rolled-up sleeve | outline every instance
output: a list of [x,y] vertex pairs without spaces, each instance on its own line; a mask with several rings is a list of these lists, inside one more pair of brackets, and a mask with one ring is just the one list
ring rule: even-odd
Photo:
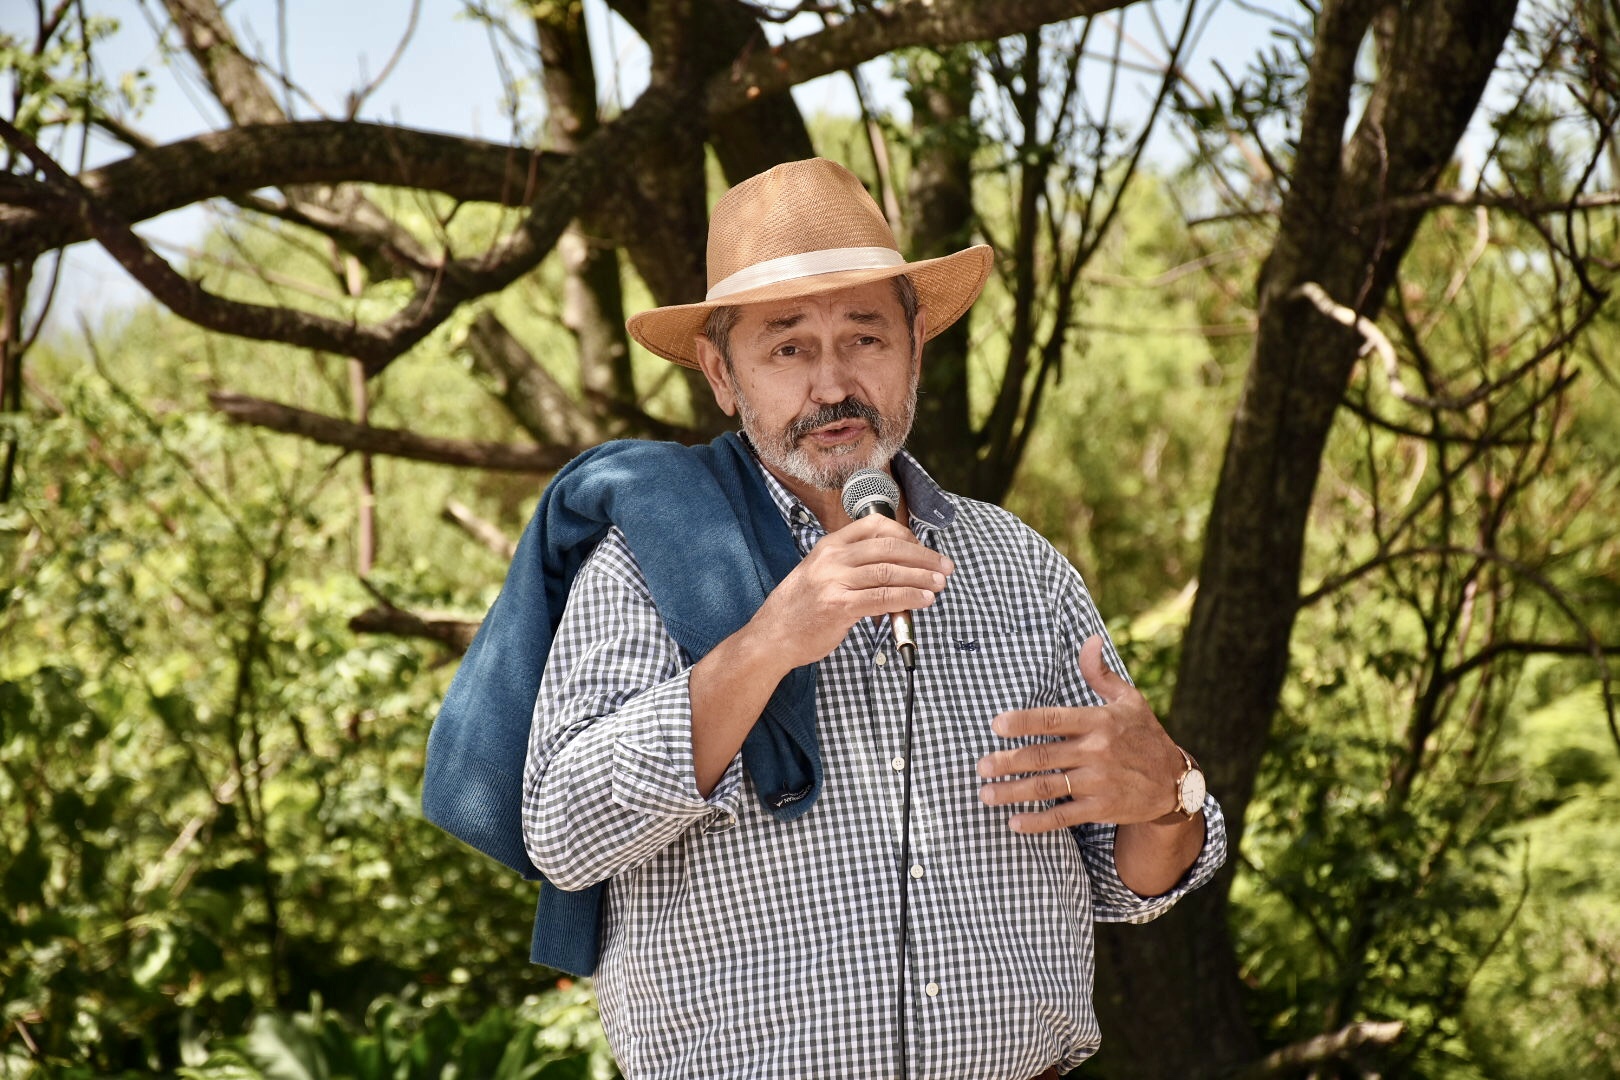
[[707,799],[697,791],[692,755],[688,659],[666,631],[631,552],[614,529],[580,569],[554,640],[536,700],[525,770],[522,829],[529,856],[551,883],[565,890],[581,889],[638,866],[694,828],[721,828],[735,823],[741,787],[741,759],[735,759]]
[[1198,857],[1172,889],[1159,896],[1142,897],[1129,888],[1119,876],[1114,849],[1117,827],[1110,824],[1083,825],[1077,828],[1082,856],[1091,882],[1095,920],[1101,922],[1147,923],[1168,911],[1181,897],[1208,882],[1225,861],[1227,850],[1225,823],[1219,805],[1213,797],[1206,795],[1204,806],[1205,839]]
[[[1091,885],[1095,920],[1103,922],[1147,923],[1169,910],[1181,897],[1209,881],[1227,857],[1227,833],[1221,808],[1212,795],[1206,795],[1204,805],[1205,839],[1197,859],[1172,889],[1159,896],[1141,897],[1120,879],[1115,857],[1116,825],[1103,823],[1081,825],[1073,828]],[[1079,573],[1065,562],[1058,562],[1058,579],[1053,588],[1060,601],[1057,609],[1063,613],[1055,664],[1053,705],[1101,706],[1104,701],[1079,673],[1078,656],[1082,643],[1093,634],[1102,636],[1104,661],[1110,669],[1130,682],[1130,677]]]

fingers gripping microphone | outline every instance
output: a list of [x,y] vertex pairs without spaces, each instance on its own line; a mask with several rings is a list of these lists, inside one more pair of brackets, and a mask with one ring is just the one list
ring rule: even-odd
[[[845,511],[853,521],[875,513],[898,521],[899,488],[891,476],[879,469],[869,468],[856,471],[843,485],[841,500]],[[891,626],[896,645],[907,668],[914,669],[916,662],[916,645],[912,615],[908,610],[891,613]]]

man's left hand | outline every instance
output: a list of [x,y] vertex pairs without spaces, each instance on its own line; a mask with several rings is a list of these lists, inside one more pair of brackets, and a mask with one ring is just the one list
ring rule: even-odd
[[978,774],[981,778],[1018,777],[981,786],[980,797],[988,806],[1056,800],[1055,805],[1043,812],[1013,815],[1008,824],[1016,832],[1039,833],[1091,822],[1124,824],[1153,821],[1175,812],[1175,784],[1185,767],[1184,760],[1142,694],[1104,664],[1101,636],[1093,636],[1083,644],[1079,657],[1080,674],[1105,703],[1094,707],[1055,707],[1005,712],[992,719],[992,730],[1001,737],[1045,736],[1053,739],[989,754],[979,761]]

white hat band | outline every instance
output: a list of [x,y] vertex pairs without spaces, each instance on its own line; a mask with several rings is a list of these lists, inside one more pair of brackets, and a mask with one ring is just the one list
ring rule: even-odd
[[884,247],[848,247],[813,251],[767,260],[744,268],[718,282],[707,291],[706,301],[712,301],[744,291],[794,279],[842,271],[889,268],[905,264],[905,259],[897,250]]

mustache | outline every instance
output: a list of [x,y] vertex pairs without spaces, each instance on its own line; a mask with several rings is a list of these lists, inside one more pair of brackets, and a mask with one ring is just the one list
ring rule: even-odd
[[818,428],[844,420],[863,420],[871,427],[874,437],[881,439],[883,435],[883,422],[881,414],[874,406],[857,397],[852,396],[835,403],[823,405],[814,412],[799,418],[790,425],[786,433],[786,440],[791,446]]

